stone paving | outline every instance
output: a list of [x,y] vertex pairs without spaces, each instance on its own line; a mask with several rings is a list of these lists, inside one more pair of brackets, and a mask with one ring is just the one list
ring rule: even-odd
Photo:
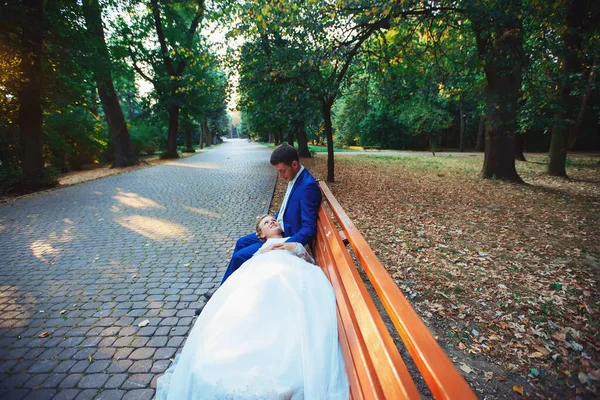
[[153,398],[157,380],[182,346],[195,318],[194,313],[218,286],[236,239],[252,230],[256,216],[263,213],[273,189],[275,173],[268,161],[270,150],[244,140],[231,140],[202,154],[153,167],[47,192],[0,205],[0,399],[148,399]]

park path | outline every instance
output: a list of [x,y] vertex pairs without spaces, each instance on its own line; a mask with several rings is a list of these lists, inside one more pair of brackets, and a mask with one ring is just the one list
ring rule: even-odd
[[161,375],[183,343],[195,319],[194,312],[218,286],[236,239],[252,230],[256,216],[262,214],[272,193],[275,174],[269,163],[270,150],[244,140],[231,140],[195,156],[128,173],[42,193],[0,205],[0,399],[149,399],[153,397],[157,377]]

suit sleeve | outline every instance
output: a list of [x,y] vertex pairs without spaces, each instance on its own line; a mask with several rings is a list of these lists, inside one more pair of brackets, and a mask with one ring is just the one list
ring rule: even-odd
[[287,242],[298,242],[306,246],[311,242],[312,238],[316,236],[317,229],[316,225],[319,207],[321,203],[322,195],[319,187],[316,181],[312,181],[306,185],[300,198],[301,220],[301,229],[287,240]]

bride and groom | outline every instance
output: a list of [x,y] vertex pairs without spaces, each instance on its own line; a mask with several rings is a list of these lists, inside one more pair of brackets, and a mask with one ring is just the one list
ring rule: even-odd
[[280,399],[285,400],[308,399],[349,399],[348,382],[338,340],[335,295],[329,282],[319,267],[313,264],[308,245],[316,233],[317,212],[321,199],[321,192],[314,178],[299,162],[298,154],[292,146],[280,145],[271,154],[271,163],[281,177],[289,183],[280,211],[275,216],[265,215],[258,219],[255,232],[239,239],[220,287],[214,294],[196,321],[180,354],[176,358],[174,364],[158,379],[156,399]]

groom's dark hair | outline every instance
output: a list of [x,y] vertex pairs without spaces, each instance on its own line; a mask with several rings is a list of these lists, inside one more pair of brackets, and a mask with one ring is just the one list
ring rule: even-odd
[[292,146],[288,144],[284,143],[275,148],[270,157],[270,164],[275,165],[282,163],[286,165],[291,166],[293,161],[297,161],[299,164],[299,155],[296,149]]

